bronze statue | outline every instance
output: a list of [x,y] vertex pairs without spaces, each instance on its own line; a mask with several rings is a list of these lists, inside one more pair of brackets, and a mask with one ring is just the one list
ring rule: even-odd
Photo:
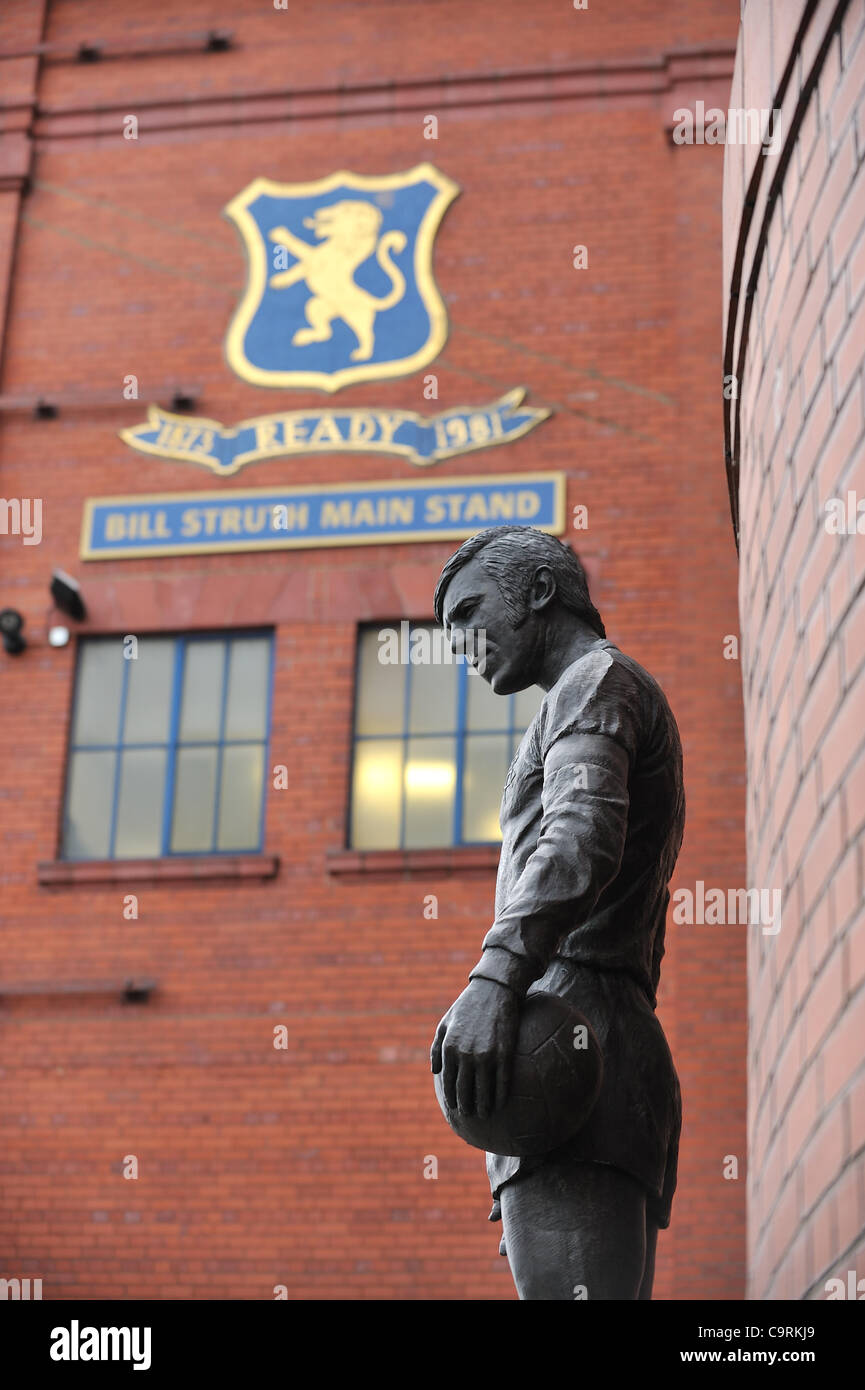
[[486,1153],[493,1203],[490,1220],[503,1220],[503,1243],[520,1299],[650,1299],[658,1228],[668,1227],[676,1174],[682,1103],[673,1061],[655,1011],[670,881],[682,840],[685,810],[678,729],[661,688],[644,669],[610,642],[589,594],[584,572],[571,546],[530,527],[501,526],[471,536],[445,564],[435,592],[435,614],[454,644],[464,650],[467,629],[485,633],[484,679],[502,696],[538,684],[547,694],[508,771],[500,812],[502,843],[496,886],[495,917],[467,986],[439,1024],[430,1056],[449,1107],[483,1122],[505,1103],[523,999],[538,993],[559,995],[588,1020],[601,1050],[603,1078],[597,1098],[574,1137],[538,1157]]

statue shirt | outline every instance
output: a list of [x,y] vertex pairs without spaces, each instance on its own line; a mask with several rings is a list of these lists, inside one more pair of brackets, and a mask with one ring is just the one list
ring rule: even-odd
[[[521,993],[545,989],[565,996],[592,1022],[604,1056],[604,1079],[599,1099],[584,1128],[556,1154],[616,1165],[636,1176],[650,1192],[659,1224],[668,1225],[682,1112],[679,1085],[667,1044],[654,1011],[663,954],[668,887],[682,840],[685,815],[681,747],[675,720],[661,688],[645,670],[606,639],[599,639],[550,689],[518,749],[507,777],[499,815],[503,839],[497,880],[495,920],[484,940],[482,957],[470,974],[497,980]],[[487,1165],[494,1196],[505,1182],[544,1161],[488,1154]],[[545,769],[551,749],[564,737],[570,738],[568,764]]]

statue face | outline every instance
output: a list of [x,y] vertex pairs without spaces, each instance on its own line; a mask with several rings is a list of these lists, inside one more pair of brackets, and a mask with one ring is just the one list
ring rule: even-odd
[[443,612],[444,624],[449,632],[453,651],[465,651],[477,666],[478,633],[485,634],[485,647],[480,648],[485,658],[478,671],[497,694],[505,695],[524,689],[537,682],[535,674],[542,645],[540,627],[543,620],[530,610],[524,622],[516,629],[509,620],[502,595],[496,583],[484,570],[478,557],[474,557],[451,579],[444,596]]

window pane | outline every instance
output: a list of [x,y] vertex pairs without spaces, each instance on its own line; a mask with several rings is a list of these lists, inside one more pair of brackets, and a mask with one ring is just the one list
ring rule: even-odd
[[408,741],[407,755],[403,781],[405,797],[405,848],[446,846],[453,843],[453,820],[456,774],[454,738],[423,738]]
[[514,724],[516,729],[525,730],[537,714],[545,694],[541,688],[535,685],[515,694]]
[[72,745],[91,744],[117,744],[119,737],[119,723],[122,680],[125,663],[120,638],[114,638],[102,641],[84,641],[81,646],[78,667],[74,723],[72,735]]
[[223,748],[217,848],[221,850],[236,850],[257,849],[259,845],[263,782],[264,748],[260,746],[241,745]]
[[466,738],[464,752],[463,791],[463,840],[473,842],[496,842],[500,840],[499,809],[505,780],[509,764],[509,738],[505,735],[477,735]]
[[186,748],[177,750],[175,788],[171,849],[175,852],[206,851],[212,849],[215,800],[217,748]]
[[508,729],[512,710],[510,697],[497,695],[493,692],[487,681],[470,667],[467,676],[466,715],[466,728],[470,731]]
[[110,830],[116,756],[114,752],[83,752],[70,755],[64,852],[67,859],[102,859],[108,857],[110,848]]
[[429,732],[448,733],[455,729],[457,714],[457,688],[459,665],[456,656],[445,639],[441,628],[424,625],[413,625],[411,631],[421,636],[413,639],[412,651],[426,658],[416,664],[412,663],[409,675],[410,688],[409,701],[409,733]]
[[261,739],[265,735],[270,659],[270,642],[266,639],[235,639],[230,645],[228,687],[224,739]]
[[122,755],[114,852],[116,858],[141,858],[160,857],[162,846],[162,824],[164,803],[166,752],[158,749],[125,751]]
[[[403,712],[406,668],[403,664],[381,662],[378,655],[399,654],[389,653],[387,645],[379,641],[379,633],[388,629],[364,629],[360,638],[357,699],[356,704],[356,732],[360,734],[401,734],[403,729]],[[399,628],[390,630],[396,632],[398,640]]]
[[351,842],[354,847],[362,849],[396,848],[399,844],[403,745],[401,740],[364,740],[356,744],[352,793]]
[[180,741],[202,741],[219,738],[224,666],[225,641],[192,641],[186,644],[180,727]]
[[169,735],[169,724],[176,646],[174,640],[145,638],[139,641],[137,658],[128,660],[128,679],[125,720],[123,743],[167,742]]

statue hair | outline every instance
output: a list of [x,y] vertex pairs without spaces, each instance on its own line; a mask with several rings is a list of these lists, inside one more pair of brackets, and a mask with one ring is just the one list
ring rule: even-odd
[[535,569],[540,565],[548,565],[556,580],[556,595],[562,606],[578,616],[601,637],[606,637],[605,627],[598,611],[591,602],[586,575],[577,555],[569,544],[535,528],[522,526],[497,526],[477,533],[466,540],[444,565],[434,594],[434,610],[437,621],[442,624],[445,592],[454,575],[476,556],[500,590],[509,621],[515,628],[525,620],[528,595]]

